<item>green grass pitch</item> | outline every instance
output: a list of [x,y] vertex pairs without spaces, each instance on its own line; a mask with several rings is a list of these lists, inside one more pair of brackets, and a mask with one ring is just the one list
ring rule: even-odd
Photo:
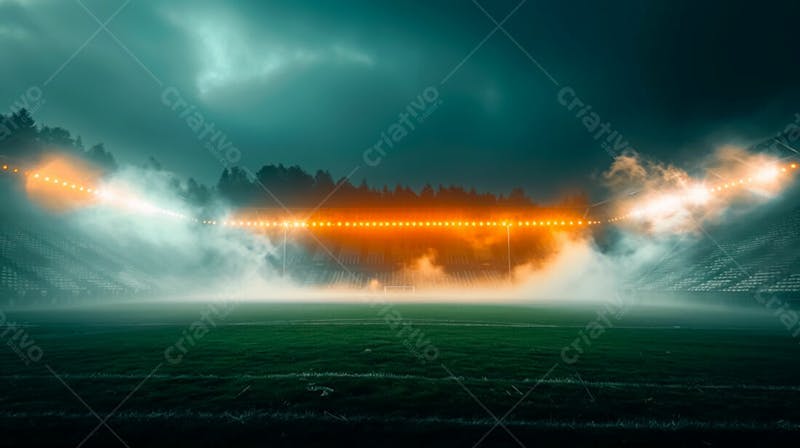
[[[627,444],[712,446],[734,443],[791,441],[800,435],[800,346],[775,315],[756,309],[728,310],[710,307],[633,307],[620,317],[597,318],[603,303],[578,305],[399,304],[237,303],[221,311],[220,304],[154,302],[68,308],[47,311],[5,310],[4,345],[0,351],[0,445],[123,446],[117,435],[130,446],[337,446],[400,446],[412,443],[433,446],[535,446],[543,444]],[[110,412],[107,426],[92,432]]]

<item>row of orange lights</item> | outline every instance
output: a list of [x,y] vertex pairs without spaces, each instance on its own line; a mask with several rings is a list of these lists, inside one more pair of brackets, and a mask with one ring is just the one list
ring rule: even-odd
[[[716,193],[723,192],[727,190],[744,187],[762,181],[768,181],[781,175],[798,169],[798,163],[791,163],[780,167],[776,167],[772,169],[767,169],[754,179],[753,177],[742,178],[724,183],[717,184],[704,190],[706,194],[710,195]],[[627,214],[607,219],[607,223],[612,223],[630,219],[634,213],[627,213]]]
[[35,179],[40,180],[47,183],[50,183],[74,190],[89,193],[100,194],[99,190],[88,187],[61,179],[55,177],[43,176],[41,174],[35,173],[31,177]]
[[628,214],[608,219],[607,222],[612,223],[621,221],[625,220],[629,218],[631,214]]
[[[743,186],[747,184],[751,184],[758,181],[759,179],[754,180],[751,176],[746,178],[741,178],[735,181],[728,182],[712,187],[708,190],[709,193],[720,192],[729,189]],[[781,167],[766,171],[766,177],[777,177],[778,175],[786,173],[792,170],[796,170],[798,167],[798,163],[792,163]]]
[[[587,220],[548,220],[508,221],[339,221],[335,222],[327,221],[314,221],[310,222],[300,221],[241,221],[229,220],[223,221],[205,220],[201,223],[208,225],[218,225],[236,227],[285,227],[321,228],[332,227],[404,227],[409,228],[432,227],[544,227],[567,226],[589,226],[601,224],[601,221]],[[65,180],[26,171],[22,171],[18,168],[3,164],[2,171],[17,174],[22,173],[35,179],[74,190],[88,193],[101,194],[99,190],[88,187]],[[717,185],[705,191],[710,194],[748,185],[760,180],[749,177]],[[776,176],[798,169],[798,163],[791,163],[767,172],[768,176]],[[624,215],[607,219],[606,222],[612,223],[631,218],[632,212]]]
[[[202,220],[203,224],[235,227],[314,228],[339,227],[406,227],[411,228],[434,227],[535,227],[562,226],[588,226],[601,224],[601,221],[589,220],[561,220],[519,221],[515,222],[511,221],[338,221],[334,222],[330,221],[240,221],[229,220],[225,221],[209,220]],[[39,173],[31,173],[24,171],[23,173],[37,180],[78,191],[100,195],[100,191],[96,189],[55,177],[46,176]],[[20,169],[2,165],[3,172],[21,173]]]
[[[79,183],[75,183],[53,176],[49,176],[39,173],[33,173],[26,171],[21,171],[17,168],[12,168],[7,165],[2,165],[2,171],[16,174],[21,173],[31,179],[53,185],[53,186],[93,195],[105,199],[112,199],[116,196],[111,192],[85,186]],[[133,198],[125,198],[124,203],[129,206],[140,207],[146,207],[149,211],[175,218],[187,219],[180,213],[169,210],[156,207],[140,201],[137,201]]]
[[408,228],[451,227],[537,227],[570,226],[588,226],[601,224],[601,221],[589,220],[570,220],[510,221],[335,221],[313,221],[309,222],[301,221],[246,221],[228,220],[224,221],[208,220],[203,220],[202,223],[208,225],[219,225],[233,227],[293,228],[314,228],[347,227],[351,228],[360,227],[381,228],[404,227]]
[[88,193],[92,193],[99,194],[99,191],[90,187],[86,187],[78,183],[78,184],[62,179],[56,177],[44,176],[38,173],[31,173],[27,171],[22,171],[16,167],[11,167],[6,164],[2,164],[2,171],[15,174],[22,174],[34,179],[71,189],[79,191],[84,191]]

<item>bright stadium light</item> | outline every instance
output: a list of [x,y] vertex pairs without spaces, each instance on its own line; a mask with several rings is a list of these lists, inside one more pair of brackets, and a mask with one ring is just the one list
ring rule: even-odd
[[765,168],[757,172],[756,179],[761,182],[768,182],[772,181],[777,178],[779,174],[779,170],[775,166],[771,167]]
[[691,203],[697,205],[701,205],[707,203],[710,198],[710,194],[709,190],[702,186],[696,186],[688,190],[688,198]]

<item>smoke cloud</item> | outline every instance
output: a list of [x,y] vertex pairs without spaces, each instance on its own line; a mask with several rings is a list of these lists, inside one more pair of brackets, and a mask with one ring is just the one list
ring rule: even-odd
[[[723,147],[702,162],[694,175],[686,170],[649,160],[632,152],[617,157],[602,177],[615,200],[605,209],[614,225],[597,232],[562,232],[555,230],[538,244],[542,247],[528,259],[515,260],[509,283],[472,287],[468,291],[448,289],[453,276],[433,249],[410,261],[402,274],[421,285],[439,287],[433,296],[458,300],[581,300],[606,299],[646,274],[648,268],[700,238],[700,226],[719,222],[734,214],[745,214],[757,206],[777,197],[791,180],[781,160],[762,154],[753,154],[736,147]],[[65,232],[72,232],[121,257],[130,273],[117,273],[144,276],[154,289],[170,297],[202,298],[231,292],[231,284],[239,298],[308,298],[320,292],[295,286],[273,263],[283,255],[269,236],[223,226],[207,226],[196,220],[202,211],[187,204],[176,190],[176,177],[168,172],[127,166],[109,176],[61,156],[45,160],[39,168],[42,177],[60,177],[44,186],[29,180],[24,191],[46,210],[27,215],[28,219],[54,222]],[[361,292],[335,285],[322,295],[350,298],[382,289],[374,282]],[[464,245],[475,247],[505,243],[506,234],[493,235],[491,241],[465,239]],[[236,210],[226,210],[225,204],[214,204],[215,209],[233,217]],[[84,191],[90,184],[94,190],[90,195]]]

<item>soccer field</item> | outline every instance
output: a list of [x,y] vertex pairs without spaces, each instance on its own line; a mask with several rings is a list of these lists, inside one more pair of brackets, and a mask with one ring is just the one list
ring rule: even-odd
[[625,443],[670,444],[684,438],[703,446],[734,442],[792,440],[800,434],[800,364],[798,343],[775,316],[758,310],[636,306],[620,314],[609,313],[607,304],[570,305],[385,304],[239,303],[222,309],[218,303],[152,303],[6,312],[0,378],[0,445],[105,446],[176,446],[251,445],[263,446],[312,444],[468,446],[533,446],[552,443]]

